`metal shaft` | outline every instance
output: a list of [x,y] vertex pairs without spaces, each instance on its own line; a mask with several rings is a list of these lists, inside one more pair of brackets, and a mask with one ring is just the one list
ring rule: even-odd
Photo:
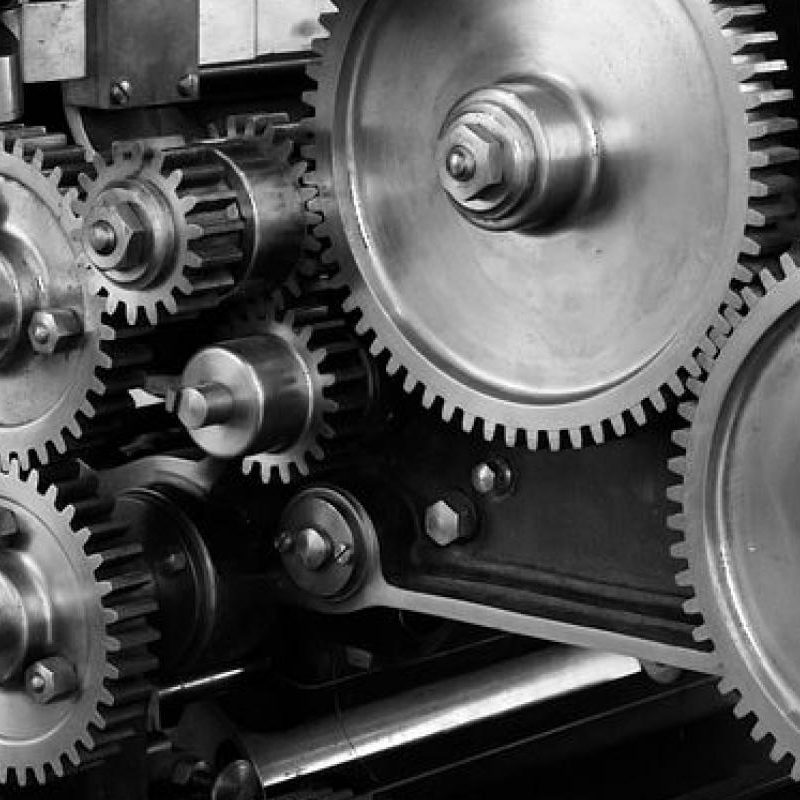
[[[641,671],[640,663],[632,658],[564,647],[549,649],[468,675],[431,685],[359,708],[343,711],[341,715],[274,736],[246,735],[243,744],[261,786],[266,789],[294,779],[386,753],[556,699],[631,676]],[[231,771],[243,769],[241,763]]]

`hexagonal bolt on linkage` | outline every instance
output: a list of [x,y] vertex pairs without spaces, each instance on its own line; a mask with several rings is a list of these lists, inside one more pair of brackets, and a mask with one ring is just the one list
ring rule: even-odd
[[503,459],[489,459],[478,464],[472,469],[471,480],[473,488],[479,495],[486,497],[500,497],[509,494],[513,487],[513,472],[510,464]]
[[478,533],[478,519],[476,509],[470,498],[461,492],[451,492],[441,500],[428,507],[425,516],[425,530],[428,537],[436,544],[441,547],[448,547],[456,543],[469,541]]
[[78,677],[72,664],[65,658],[57,656],[38,661],[31,665],[25,672],[25,686],[27,695],[38,704],[48,704],[64,698],[74,693],[78,687]]

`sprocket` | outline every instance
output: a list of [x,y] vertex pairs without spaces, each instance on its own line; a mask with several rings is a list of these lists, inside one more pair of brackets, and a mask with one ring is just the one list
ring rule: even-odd
[[[622,434],[668,406],[716,349],[707,335],[731,286],[748,281],[787,248],[795,210],[787,168],[799,154],[784,138],[798,126],[783,108],[793,93],[776,83],[788,65],[771,53],[778,36],[762,24],[772,5],[666,0],[656,3],[520,0],[505,3],[339,0],[339,12],[321,18],[331,36],[315,43],[321,60],[308,69],[318,88],[306,98],[315,111],[308,183],[319,191],[308,207],[321,217],[316,230],[326,264],[338,266],[338,282],[350,291],[345,308],[359,313],[358,332],[373,337],[373,355],[388,353],[388,372],[404,374],[406,391],[419,390],[425,407],[439,406],[445,421],[460,412],[466,432],[480,422],[487,440],[502,430],[509,445],[576,447]],[[570,153],[563,163],[551,157],[557,139]],[[481,37],[460,33],[481,29]]]

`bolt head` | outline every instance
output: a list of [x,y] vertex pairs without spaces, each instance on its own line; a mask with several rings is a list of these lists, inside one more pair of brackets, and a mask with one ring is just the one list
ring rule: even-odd
[[425,515],[425,528],[427,536],[436,544],[441,547],[448,547],[459,542],[464,542],[473,538],[477,532],[477,515],[474,506],[468,497],[460,492],[454,492],[428,508]]
[[480,496],[501,495],[508,493],[512,487],[512,472],[509,464],[500,460],[492,460],[477,464],[472,471],[472,486]]
[[68,309],[44,309],[33,313],[28,330],[29,338],[34,352],[44,355],[49,355],[66,350],[78,342],[83,333],[83,325],[80,317],[75,311]]
[[[505,150],[503,142],[488,128],[475,121],[457,123],[448,131],[440,144],[440,178],[445,189],[455,200],[463,202],[474,199],[487,190],[502,184],[505,172]],[[453,173],[453,167],[458,168],[457,173]]]
[[52,657],[35,662],[25,671],[25,682],[26,692],[31,699],[40,704],[49,704],[72,694],[78,689],[78,679],[74,667],[67,659],[60,657]]
[[112,105],[123,106],[129,105],[132,88],[130,81],[125,79],[114,82],[111,86],[109,94]]
[[119,270],[123,271],[139,267],[146,256],[150,235],[148,226],[131,203],[119,201],[112,197],[100,199],[98,206],[87,219],[82,232],[84,249],[91,261],[102,271]]

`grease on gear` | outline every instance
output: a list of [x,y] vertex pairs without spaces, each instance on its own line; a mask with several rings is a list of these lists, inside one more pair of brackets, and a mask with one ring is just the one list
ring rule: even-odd
[[127,390],[143,381],[142,367],[150,355],[132,342],[134,332],[115,326],[103,315],[104,304],[86,287],[85,272],[77,263],[72,237],[79,225],[70,208],[71,188],[87,166],[82,149],[68,146],[63,136],[29,128],[14,128],[3,131],[0,152],[0,195],[4,210],[0,227],[0,291],[3,316],[0,331],[0,464],[6,467],[14,456],[27,468],[34,460],[44,464],[78,442],[83,442],[113,414],[131,407]]
[[290,161],[293,144],[265,122],[254,135],[162,149],[143,141],[119,143],[114,147],[110,164],[97,157],[96,178],[82,177],[83,194],[74,207],[83,222],[80,238],[84,262],[91,271],[94,290],[107,298],[109,312],[123,309],[131,325],[143,318],[155,326],[162,315],[186,314],[214,307],[242,285],[268,292],[280,285],[301,258],[308,220],[299,183],[306,166]]
[[[793,93],[774,83],[788,67],[771,53],[778,36],[769,29],[766,4],[711,3],[706,0],[632,5],[624,0],[597,5],[525,0],[496,4],[340,0],[339,13],[322,16],[330,36],[315,43],[322,61],[308,69],[318,88],[306,98],[315,110],[315,143],[305,155],[316,164],[307,181],[320,192],[308,206],[321,217],[315,233],[326,249],[322,260],[339,266],[338,280],[351,291],[344,308],[361,314],[358,332],[374,334],[373,355],[389,352],[389,373],[404,373],[407,392],[421,388],[425,407],[439,406],[445,421],[460,412],[466,432],[481,422],[487,440],[502,430],[508,445],[575,447],[620,435],[665,408],[714,347],[706,335],[731,285],[748,280],[789,246],[785,225],[796,213],[786,169],[798,156],[783,138],[798,126],[783,110]],[[561,131],[570,156],[562,162],[548,157]],[[497,75],[523,76],[496,85]],[[406,58],[410,41],[421,58]],[[453,35],[454,31],[482,31],[480,36]]]
[[686,613],[703,616],[694,638],[711,646],[722,677],[720,687],[723,694],[737,693],[737,717],[756,716],[751,731],[756,740],[773,737],[772,758],[779,762],[788,755],[794,760],[793,777],[800,780],[800,725],[795,711],[800,705],[800,648],[795,617],[800,598],[800,542],[797,537],[800,518],[796,489],[797,459],[800,448],[796,411],[800,395],[800,367],[796,356],[800,345],[800,250],[783,257],[781,270],[766,270],[729,308],[711,336],[722,351],[704,381],[691,381],[693,400],[680,408],[690,427],[675,432],[674,441],[682,453],[669,464],[681,482],[670,490],[669,498],[681,508],[669,521],[682,538],[671,550],[683,567],[676,580],[695,594],[685,605]]
[[76,462],[67,462],[52,470],[46,481],[35,471],[25,475],[14,461],[9,473],[0,473],[0,505],[3,521],[0,548],[0,593],[5,598],[0,613],[4,630],[4,647],[0,664],[0,784],[13,779],[20,785],[63,775],[66,769],[108,754],[116,745],[139,729],[149,688],[144,675],[156,665],[147,648],[156,637],[145,618],[156,609],[148,574],[139,560],[140,548],[129,540],[125,526],[116,523],[112,516],[113,504],[97,497],[95,476]]

